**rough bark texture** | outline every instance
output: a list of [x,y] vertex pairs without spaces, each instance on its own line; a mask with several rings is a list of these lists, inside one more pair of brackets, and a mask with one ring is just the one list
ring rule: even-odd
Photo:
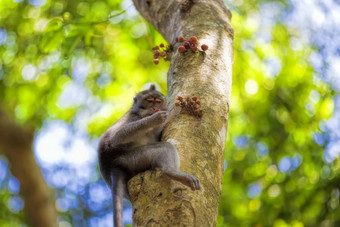
[[25,209],[30,225],[36,227],[52,227],[57,226],[57,216],[54,204],[55,204],[53,193],[44,180],[40,168],[37,163],[32,149],[33,135],[34,135],[33,130],[25,129],[16,124],[0,109],[0,150],[6,157],[9,161],[12,173],[20,181],[20,193],[24,199]]
[[169,43],[174,43],[175,37],[181,35],[188,39],[191,35],[197,36],[200,44],[206,44],[210,47],[206,53],[201,52],[194,54],[189,51],[183,54],[177,52],[178,43],[170,57],[170,66],[168,74],[168,95],[170,110],[174,112],[174,104],[177,96],[190,97],[197,96],[201,103],[201,107],[205,112],[202,118],[197,117],[186,114],[178,114],[169,124],[164,133],[163,140],[173,143],[177,148],[181,158],[181,170],[192,174],[199,178],[202,186],[202,190],[194,192],[179,183],[171,181],[157,172],[147,172],[134,177],[129,183],[129,190],[134,211],[133,216],[134,226],[215,226],[217,217],[219,200],[222,187],[223,161],[231,88],[233,37],[233,30],[230,24],[231,15],[221,0],[133,0],[136,7],[143,17],[153,24]]

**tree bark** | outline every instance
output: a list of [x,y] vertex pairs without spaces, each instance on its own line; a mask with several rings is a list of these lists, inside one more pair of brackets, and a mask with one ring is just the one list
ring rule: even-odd
[[9,161],[12,173],[20,181],[20,193],[24,200],[27,217],[31,226],[38,227],[52,227],[57,226],[57,216],[55,208],[55,202],[53,193],[46,183],[42,175],[40,168],[36,162],[32,147],[34,133],[33,130],[25,129],[12,121],[0,108],[0,147],[1,151]]
[[143,17],[151,23],[164,37],[168,42],[173,44],[176,36],[181,35],[188,39],[191,35],[197,36],[200,44],[207,44],[210,48],[205,52],[193,53],[189,51],[183,54],[178,53],[177,49],[179,44],[174,45],[174,50],[170,55],[170,67],[168,73],[168,87],[169,107],[173,114],[178,107],[173,107],[178,95],[185,97],[198,97],[201,103],[201,108],[204,112],[202,118],[188,114],[182,111],[169,123],[164,132],[163,140],[171,142],[177,147],[181,160],[181,170],[194,175],[199,178],[202,187],[201,191],[193,191],[181,184],[170,180],[162,176],[161,172],[148,171],[133,178],[129,183],[129,191],[132,204],[134,210],[133,215],[134,226],[215,226],[218,212],[219,199],[222,188],[222,178],[224,162],[224,153],[232,78],[233,29],[230,24],[231,13],[220,0],[133,0],[136,7]]

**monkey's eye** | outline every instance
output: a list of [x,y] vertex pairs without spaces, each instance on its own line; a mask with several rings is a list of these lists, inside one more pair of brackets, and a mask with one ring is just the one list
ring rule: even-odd
[[151,103],[152,102],[154,102],[154,98],[147,98],[146,100]]
[[157,103],[161,103],[163,101],[161,99],[157,98],[155,99]]
[[141,109],[145,110],[147,108],[143,106],[140,106],[140,110]]

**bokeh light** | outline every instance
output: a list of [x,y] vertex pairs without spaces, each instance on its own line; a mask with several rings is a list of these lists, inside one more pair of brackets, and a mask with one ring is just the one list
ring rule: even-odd
[[286,157],[282,158],[279,162],[278,167],[281,172],[286,172],[290,170],[291,168],[291,162],[290,158]]
[[250,79],[246,81],[245,85],[245,89],[247,93],[253,95],[257,93],[258,91],[258,85],[256,81],[252,79]]
[[255,198],[259,196],[262,190],[261,186],[258,184],[253,184],[249,186],[248,192],[248,196],[251,198]]
[[268,155],[268,150],[267,146],[263,143],[260,142],[256,144],[257,152],[258,150],[258,155],[261,156]]
[[15,213],[16,213],[21,210],[23,209],[24,205],[24,201],[18,196],[14,196],[10,198],[8,202],[8,206],[11,211]]
[[7,32],[5,30],[1,29],[0,30],[0,45],[4,44],[7,40]]
[[30,64],[26,65],[25,65],[22,70],[22,75],[25,80],[34,80],[37,74],[37,70],[36,67]]
[[10,192],[14,194],[18,194],[20,189],[20,183],[15,177],[11,177],[8,182],[8,188]]
[[0,157],[0,188],[7,175],[8,169],[7,163],[3,160],[1,156]]
[[29,0],[29,3],[34,6],[38,7],[43,6],[46,2],[46,0]]

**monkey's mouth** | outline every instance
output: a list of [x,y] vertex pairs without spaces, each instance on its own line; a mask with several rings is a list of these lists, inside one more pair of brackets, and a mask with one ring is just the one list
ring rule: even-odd
[[157,112],[161,110],[155,107],[151,107],[153,108],[150,108],[150,114],[148,115],[152,115]]

